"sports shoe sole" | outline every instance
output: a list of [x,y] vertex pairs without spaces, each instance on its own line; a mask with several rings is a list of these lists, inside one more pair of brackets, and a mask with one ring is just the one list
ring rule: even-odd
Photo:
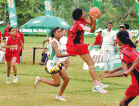
[[95,92],[103,93],[103,94],[108,92],[106,91],[107,92],[103,92],[97,91],[93,89],[92,91]]

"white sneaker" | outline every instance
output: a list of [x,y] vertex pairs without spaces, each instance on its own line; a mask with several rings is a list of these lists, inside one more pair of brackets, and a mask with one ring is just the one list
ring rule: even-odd
[[10,84],[10,77],[7,77],[6,82],[6,84]]
[[61,97],[63,96],[58,96],[56,95],[55,99],[57,100],[64,101],[68,101],[65,99]]
[[36,90],[38,83],[39,85],[40,80],[40,77],[36,76],[35,78],[34,87]]
[[107,90],[105,90],[98,85],[96,86],[94,86],[92,91],[94,92],[107,93]]
[[16,76],[14,76],[13,83],[17,83],[18,77]]
[[100,82],[98,83],[101,88],[108,88],[108,85],[105,85]]

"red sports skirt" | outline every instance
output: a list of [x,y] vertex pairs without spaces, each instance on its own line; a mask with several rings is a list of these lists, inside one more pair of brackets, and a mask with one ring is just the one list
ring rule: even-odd
[[67,53],[72,55],[76,55],[89,54],[89,52],[88,48],[89,44],[83,44],[69,45],[67,43],[66,47],[67,45]]
[[138,95],[139,95],[139,85],[135,85],[131,84],[128,88],[125,93],[125,95],[130,97],[134,97]]

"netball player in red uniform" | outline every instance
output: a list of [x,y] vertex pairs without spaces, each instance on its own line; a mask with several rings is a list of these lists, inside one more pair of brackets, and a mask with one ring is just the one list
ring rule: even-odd
[[7,64],[7,77],[6,82],[7,84],[10,83],[10,77],[11,65],[12,65],[14,73],[14,76],[13,83],[17,83],[18,78],[17,75],[17,69],[15,63],[16,65],[16,60],[18,55],[20,51],[20,46],[19,48],[20,43],[22,44],[21,48],[23,48],[23,45],[20,37],[16,35],[15,29],[12,27],[10,28],[9,29],[9,34],[10,34],[6,40],[5,39],[3,48],[6,48],[5,57]]
[[[16,28],[16,33],[19,37],[20,36],[21,39],[23,44],[24,44],[24,36],[22,32],[20,32],[20,27],[18,25]],[[17,56],[17,61],[15,62],[19,64],[21,62],[22,50],[21,48],[18,58]],[[21,44],[20,45],[21,47]]]
[[[120,56],[122,64],[122,67],[123,71],[121,72],[109,74],[106,74],[104,73],[98,76],[105,78],[112,77],[122,76],[125,75],[130,74],[131,75],[132,83],[128,88],[125,93],[125,94],[120,102],[119,106],[128,106],[129,103],[138,95],[139,95],[139,65],[138,65],[132,69],[132,73],[130,70],[132,68],[130,68],[133,63],[137,58],[139,55],[139,54],[136,50],[134,45],[132,41],[130,40],[129,35],[127,31],[122,31],[118,32],[117,36],[117,40],[118,44],[122,47],[120,51]],[[129,74],[128,71],[127,70],[129,69]]]
[[[84,19],[84,14],[82,10],[78,8],[74,10],[72,16],[73,16],[74,22],[71,28],[69,28],[68,33],[68,40],[66,45],[67,47],[67,53],[73,55],[78,55],[87,63],[89,67],[89,71],[92,78],[94,82],[94,86],[92,91],[94,92],[107,93],[107,91],[102,88],[104,88],[109,87],[102,84],[103,83],[98,82],[95,70],[94,64],[92,59],[89,53],[89,52],[88,48],[89,44],[84,44],[84,31],[93,32],[95,31],[97,15],[96,14],[92,17],[91,15],[90,18],[91,21],[88,21],[85,17]],[[84,25],[87,24],[91,26],[91,28],[90,28]]]

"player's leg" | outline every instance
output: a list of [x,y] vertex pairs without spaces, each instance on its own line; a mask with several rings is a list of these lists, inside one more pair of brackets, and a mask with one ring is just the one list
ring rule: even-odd
[[90,55],[88,54],[83,54],[79,56],[88,64],[89,70],[90,73],[95,85],[99,84],[98,83],[97,77],[95,69],[94,63]]
[[65,62],[64,69],[65,67],[66,71],[69,65],[69,57],[68,57]]
[[128,105],[136,96],[135,97],[131,97],[124,95],[119,104],[119,106],[128,106]]
[[104,66],[104,70],[108,70],[107,62],[108,58],[108,51],[107,50],[103,50],[103,58]]
[[17,83],[18,78],[17,75],[17,69],[16,65],[17,57],[13,57],[11,61],[11,64],[13,68],[14,76],[13,83]]
[[11,65],[11,61],[10,61],[8,62],[7,63],[7,73],[6,84],[9,84],[10,82],[10,77]]
[[57,87],[60,86],[61,81],[60,83],[60,77],[59,73],[54,73],[56,74],[51,74],[51,75],[53,78],[53,80],[45,79],[41,78],[37,76],[35,77],[34,88],[36,89],[38,84],[40,83],[38,82],[42,82],[50,85],[53,86]]
[[9,84],[10,82],[10,77],[11,65],[11,61],[12,55],[10,54],[5,54],[5,58],[7,65],[7,73],[6,84]]
[[20,62],[21,64],[22,54],[22,50],[21,48],[20,55]]
[[109,51],[109,55],[110,65],[110,70],[113,70],[114,68],[114,49],[113,49]]
[[[107,91],[102,89],[99,85],[99,84],[96,73],[94,64],[92,59],[90,55],[91,54],[83,54],[79,56],[88,64],[90,74],[94,82],[94,84],[95,88],[93,88],[93,92],[107,93]],[[102,84],[102,83],[101,82],[101,84]]]
[[60,70],[60,74],[62,79],[63,79],[63,82],[61,86],[60,91],[58,95],[59,96],[61,96],[67,86],[67,85],[69,81],[69,79],[68,74],[67,74],[65,69],[63,68],[64,69]]
[[16,63],[17,57],[13,57],[11,61],[11,66],[12,64],[13,68],[14,75],[17,75],[17,70]]
[[60,88],[60,90],[58,94],[55,99],[62,100],[63,101],[67,101],[67,100],[61,97],[61,96],[66,88],[69,81],[69,79],[68,74],[67,74],[65,69],[63,68],[64,69],[60,70],[60,74],[62,79],[63,79],[63,82]]

